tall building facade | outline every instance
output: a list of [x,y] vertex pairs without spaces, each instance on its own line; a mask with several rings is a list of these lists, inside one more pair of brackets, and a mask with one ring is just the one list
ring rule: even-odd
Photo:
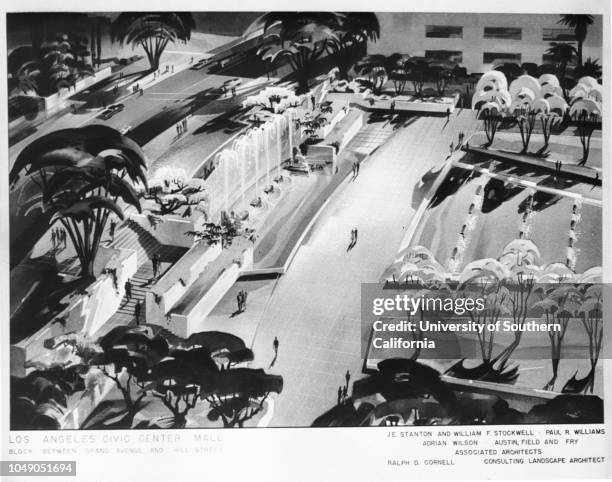
[[[573,29],[558,24],[561,15],[541,14],[455,13],[402,13],[385,12],[377,14],[381,27],[381,34],[378,40],[368,45],[368,52],[373,55],[378,53],[387,55],[397,53],[449,61],[466,67],[471,74],[490,70],[492,66],[503,62],[540,64],[551,62],[551,57],[545,54],[551,42],[570,42],[576,45]],[[589,26],[587,36],[583,44],[583,58],[591,57],[602,62],[602,39],[603,22],[601,16],[594,16],[594,23]]]

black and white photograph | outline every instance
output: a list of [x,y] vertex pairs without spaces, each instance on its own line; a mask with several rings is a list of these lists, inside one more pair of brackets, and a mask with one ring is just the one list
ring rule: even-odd
[[[461,10],[460,3],[427,12],[428,5],[344,5],[337,11],[287,4],[268,10],[242,1],[237,12],[222,4],[183,8],[182,4],[128,2],[124,11],[100,4],[38,4],[37,12],[11,1],[5,14],[7,114],[3,260],[7,312],[1,341],[6,358],[4,430],[14,440],[31,437],[95,437],[182,437],[239,434],[211,429],[242,428],[251,441],[284,433],[265,429],[304,429],[325,443],[328,436],[395,438],[421,429],[420,451],[446,447],[445,463],[418,466],[464,464],[456,445],[486,446],[477,437],[518,436],[521,449],[472,459],[500,475],[510,465],[539,464],[562,475],[565,464],[605,477],[604,446],[587,436],[604,437],[604,406],[610,378],[604,366],[611,353],[604,327],[604,298],[610,273],[609,160],[609,8],[604,2],[583,3],[563,11],[548,1],[536,12]],[[559,446],[524,449],[542,434]],[[419,465],[413,453],[405,462],[376,461],[382,466]],[[391,473],[388,480],[411,477],[407,467]],[[280,473],[260,480],[307,480]],[[2,460],[29,460],[17,452]],[[51,458],[34,450],[31,460]],[[52,460],[78,460],[73,453]]]

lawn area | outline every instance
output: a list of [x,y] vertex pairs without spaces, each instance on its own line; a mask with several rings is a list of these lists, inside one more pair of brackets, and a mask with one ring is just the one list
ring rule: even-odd
[[[533,213],[528,219],[529,231],[524,235],[537,245],[541,254],[540,265],[556,262],[566,263],[568,236],[574,200],[561,192],[557,195],[521,186],[517,183],[507,182],[502,189],[500,183],[482,175],[465,181],[454,195],[445,197],[438,205],[429,208],[421,220],[413,238],[412,246],[426,246],[445,267],[450,268],[453,251],[462,241],[461,231],[465,223],[465,249],[462,253],[460,265],[454,268],[459,271],[468,263],[476,259],[500,257],[504,247],[511,241],[518,238],[524,228],[523,219],[529,196],[533,196]],[[602,211],[598,206],[584,203],[579,208],[580,216],[576,228],[577,238],[574,245],[576,253],[576,272],[582,272],[591,267],[601,265],[602,255],[601,235]],[[486,198],[480,208],[477,198],[478,187]],[[475,205],[472,215],[468,214],[471,203]],[[462,168],[456,168],[455,174],[461,174]]]

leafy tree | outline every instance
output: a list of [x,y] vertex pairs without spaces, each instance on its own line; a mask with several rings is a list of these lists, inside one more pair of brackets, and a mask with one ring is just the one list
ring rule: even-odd
[[60,33],[55,40],[43,46],[43,57],[48,77],[53,85],[58,91],[62,88],[69,88],[75,84],[78,80],[84,77],[93,75],[94,71],[92,66],[86,62],[86,58],[89,54],[86,43],[86,39],[75,36],[71,37],[66,34]]
[[503,119],[503,116],[499,109],[499,106],[495,107],[488,107],[485,105],[481,112],[480,116],[483,121],[483,125],[487,139],[487,143],[486,146],[491,146],[494,140],[497,130]]
[[542,131],[544,139],[544,145],[542,149],[542,152],[546,151],[549,145],[550,136],[553,129],[556,126],[561,122],[562,118],[556,113],[541,113],[539,116],[541,124]]
[[126,12],[119,15],[113,22],[111,26],[111,40],[120,44],[129,43],[134,49],[137,45],[144,49],[152,71],[158,69],[161,56],[168,44],[178,41],[188,41],[191,36],[191,32],[195,27],[195,21],[191,12]]
[[395,94],[398,96],[403,94],[405,90],[406,85],[409,79],[408,74],[404,68],[398,67],[390,72],[389,77],[393,82]]
[[603,326],[602,322],[603,314],[603,293],[601,285],[591,285],[585,291],[583,295],[583,301],[578,311],[582,316],[582,322],[588,337],[589,343],[589,354],[591,369],[587,377],[587,383],[584,387],[584,392],[589,391],[593,393],[595,377],[595,371],[601,352],[603,340]]
[[232,244],[234,238],[244,233],[241,221],[235,218],[231,218],[225,211],[222,211],[221,216],[221,220],[219,224],[213,223],[205,223],[202,230],[191,231],[185,232],[186,236],[190,236],[198,240],[205,240],[208,244],[213,245],[220,243],[222,248],[229,246]]
[[387,73],[387,67],[388,59],[383,55],[377,54],[375,55],[369,55],[360,60],[355,67],[356,72],[362,75],[367,75],[370,86],[373,92],[377,94],[379,93],[386,83],[388,78]]
[[265,401],[271,393],[281,393],[283,386],[283,380],[281,376],[266,374],[263,369],[240,368],[219,370],[211,379],[211,383],[201,387],[200,397],[208,402],[211,408],[208,414],[208,419],[212,421],[222,420],[224,428],[243,427],[245,422],[251,419],[263,410]]
[[408,74],[408,78],[412,83],[415,97],[421,97],[425,83],[431,79],[432,73],[428,63],[422,60],[418,60],[415,62],[409,60],[404,63],[404,68]]
[[578,79],[585,76],[590,76],[596,79],[600,79],[602,75],[602,67],[598,59],[593,59],[589,56],[585,61],[574,70],[574,78]]
[[524,69],[520,66],[514,63],[504,63],[501,65],[496,67],[495,70],[502,72],[506,77],[509,84],[514,80],[525,73]]
[[89,368],[81,363],[65,368],[61,366],[41,367],[31,372],[24,378],[11,377],[11,430],[20,430],[44,429],[49,430],[62,428],[64,418],[68,405],[68,397],[86,389],[83,376]]
[[582,53],[583,43],[587,35],[588,28],[593,22],[593,15],[574,15],[566,14],[561,16],[557,23],[573,28],[578,45],[577,51],[578,59],[578,67],[582,66]]
[[547,323],[559,324],[561,331],[548,330],[548,334],[551,344],[551,359],[553,375],[544,387],[544,390],[553,390],[557,379],[563,342],[569,322],[579,306],[579,302],[581,297],[580,293],[572,285],[562,285],[564,286],[549,289],[539,288],[534,290],[534,294],[541,299],[531,306],[542,309]]
[[284,61],[288,62],[297,78],[299,92],[306,92],[308,88],[308,80],[313,71],[316,61],[339,40],[336,30],[341,26],[342,14],[331,12],[271,12],[264,15],[260,20],[264,30],[262,44],[258,51],[258,55],[274,64],[278,64]]
[[583,152],[582,158],[579,162],[579,165],[586,165],[590,151],[590,143],[592,135],[598,125],[598,121],[601,122],[598,116],[583,110],[573,117],[577,126],[577,129]]
[[21,175],[25,175],[39,187],[39,192],[33,195],[26,203],[31,206],[39,206],[50,218],[50,224],[60,223],[68,234],[81,264],[81,276],[92,278],[94,262],[107,221],[112,212],[123,220],[123,211],[119,204],[120,200],[141,210],[137,194],[129,181],[146,185],[144,153],[135,142],[109,127],[101,125],[90,125],[81,128],[65,129],[40,137],[24,148],[17,158],[9,175],[10,185],[15,186]]
[[336,37],[328,45],[328,50],[333,57],[337,66],[338,66],[340,78],[344,79],[348,79],[348,72],[351,67],[366,50],[367,41],[376,41],[380,35],[380,27],[378,19],[375,13],[367,12],[350,12],[343,15],[341,19],[341,24],[335,31]]
[[200,391],[200,385],[203,379],[207,379],[218,369],[208,349],[201,347],[188,350],[179,349],[171,351],[168,356],[152,367],[144,378],[149,382],[143,387],[143,391],[150,392],[154,397],[159,399],[172,414],[170,428],[185,428],[188,412],[195,407],[199,399]]
[[170,422],[167,426],[181,428],[185,426],[187,414],[202,400],[208,403],[208,419],[212,421],[221,420],[224,427],[241,427],[263,409],[266,400],[270,393],[281,393],[283,384],[282,377],[266,374],[263,370],[240,367],[240,365],[253,360],[253,353],[239,337],[224,332],[197,332],[186,339],[180,338],[162,330],[158,336],[166,340],[173,347],[165,357],[152,366],[145,377],[147,381],[143,389],[159,399],[172,414]]
[[204,182],[200,179],[188,179],[184,170],[164,169],[163,171],[160,169],[154,178],[149,181],[147,188],[140,192],[141,199],[151,200],[155,202],[156,208],[152,210],[152,214],[160,216],[177,213],[180,209],[185,208],[183,215],[185,217],[191,214],[191,206],[199,206],[202,210],[206,197],[204,194]]
[[[510,292],[510,296],[508,300],[513,323],[521,327],[525,324],[530,306],[530,298],[533,292],[535,285],[535,277],[528,264],[523,264],[522,262],[513,268],[511,277],[506,284]],[[506,364],[520,343],[523,332],[519,330],[514,333],[515,340],[499,354],[499,360],[501,364]]]
[[557,76],[559,79],[566,98],[567,100],[567,91],[569,86],[565,80],[567,76],[567,65],[572,62],[577,52],[575,47],[569,43],[552,42],[546,52],[549,55],[551,55],[555,63],[557,70]]
[[527,153],[533,130],[535,126],[537,117],[537,113],[530,108],[524,108],[519,111],[515,113],[515,118],[517,122],[519,129],[521,137],[523,148],[521,153]]
[[443,67],[435,67],[431,66],[430,69],[430,74],[433,81],[435,82],[437,91],[439,96],[444,96],[446,88],[450,82],[452,74],[451,70]]
[[53,36],[51,41],[39,45],[37,49],[27,46],[21,46],[10,53],[8,61],[9,83],[9,93],[18,90],[28,94],[33,92],[42,96],[48,95],[63,88],[69,88],[74,86],[79,79],[94,75],[94,70],[88,59],[90,54],[88,50],[85,38],[74,34],[58,33]]
[[123,406],[119,408],[110,400],[97,406],[88,417],[81,428],[100,428],[105,427],[130,428],[137,413],[145,406],[144,399],[147,393],[145,389],[148,371],[168,355],[169,349],[167,342],[164,338],[152,335],[151,328],[146,327],[130,328],[126,326],[120,326],[113,329],[99,340],[99,344],[102,351],[91,359],[90,365],[99,367],[104,375],[114,382],[123,399]]
[[38,63],[34,61],[27,61],[18,67],[14,73],[9,73],[9,94],[11,91],[18,90],[24,94],[28,94],[32,92],[38,92],[39,87],[37,80],[41,73]]

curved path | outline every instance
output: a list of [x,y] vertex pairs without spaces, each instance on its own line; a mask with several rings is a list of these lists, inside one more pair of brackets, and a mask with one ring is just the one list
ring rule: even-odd
[[[345,384],[345,374],[348,368],[353,378],[359,378],[362,364],[360,341],[360,291],[362,282],[376,282],[382,273],[393,260],[406,229],[415,212],[412,205],[414,187],[422,175],[447,157],[451,140],[456,143],[458,131],[464,131],[469,137],[476,125],[472,111],[462,111],[445,126],[446,118],[422,117],[397,132],[362,165],[357,180],[343,184],[310,231],[285,275],[279,279],[264,311],[253,345],[255,358],[253,365],[284,376],[284,390],[276,399],[274,416],[269,426],[309,426],[314,419],[336,403],[338,386]],[[351,230],[358,227],[358,241],[354,249],[347,251]],[[273,366],[269,368],[274,355],[272,345],[275,335],[280,343],[278,356]]]

